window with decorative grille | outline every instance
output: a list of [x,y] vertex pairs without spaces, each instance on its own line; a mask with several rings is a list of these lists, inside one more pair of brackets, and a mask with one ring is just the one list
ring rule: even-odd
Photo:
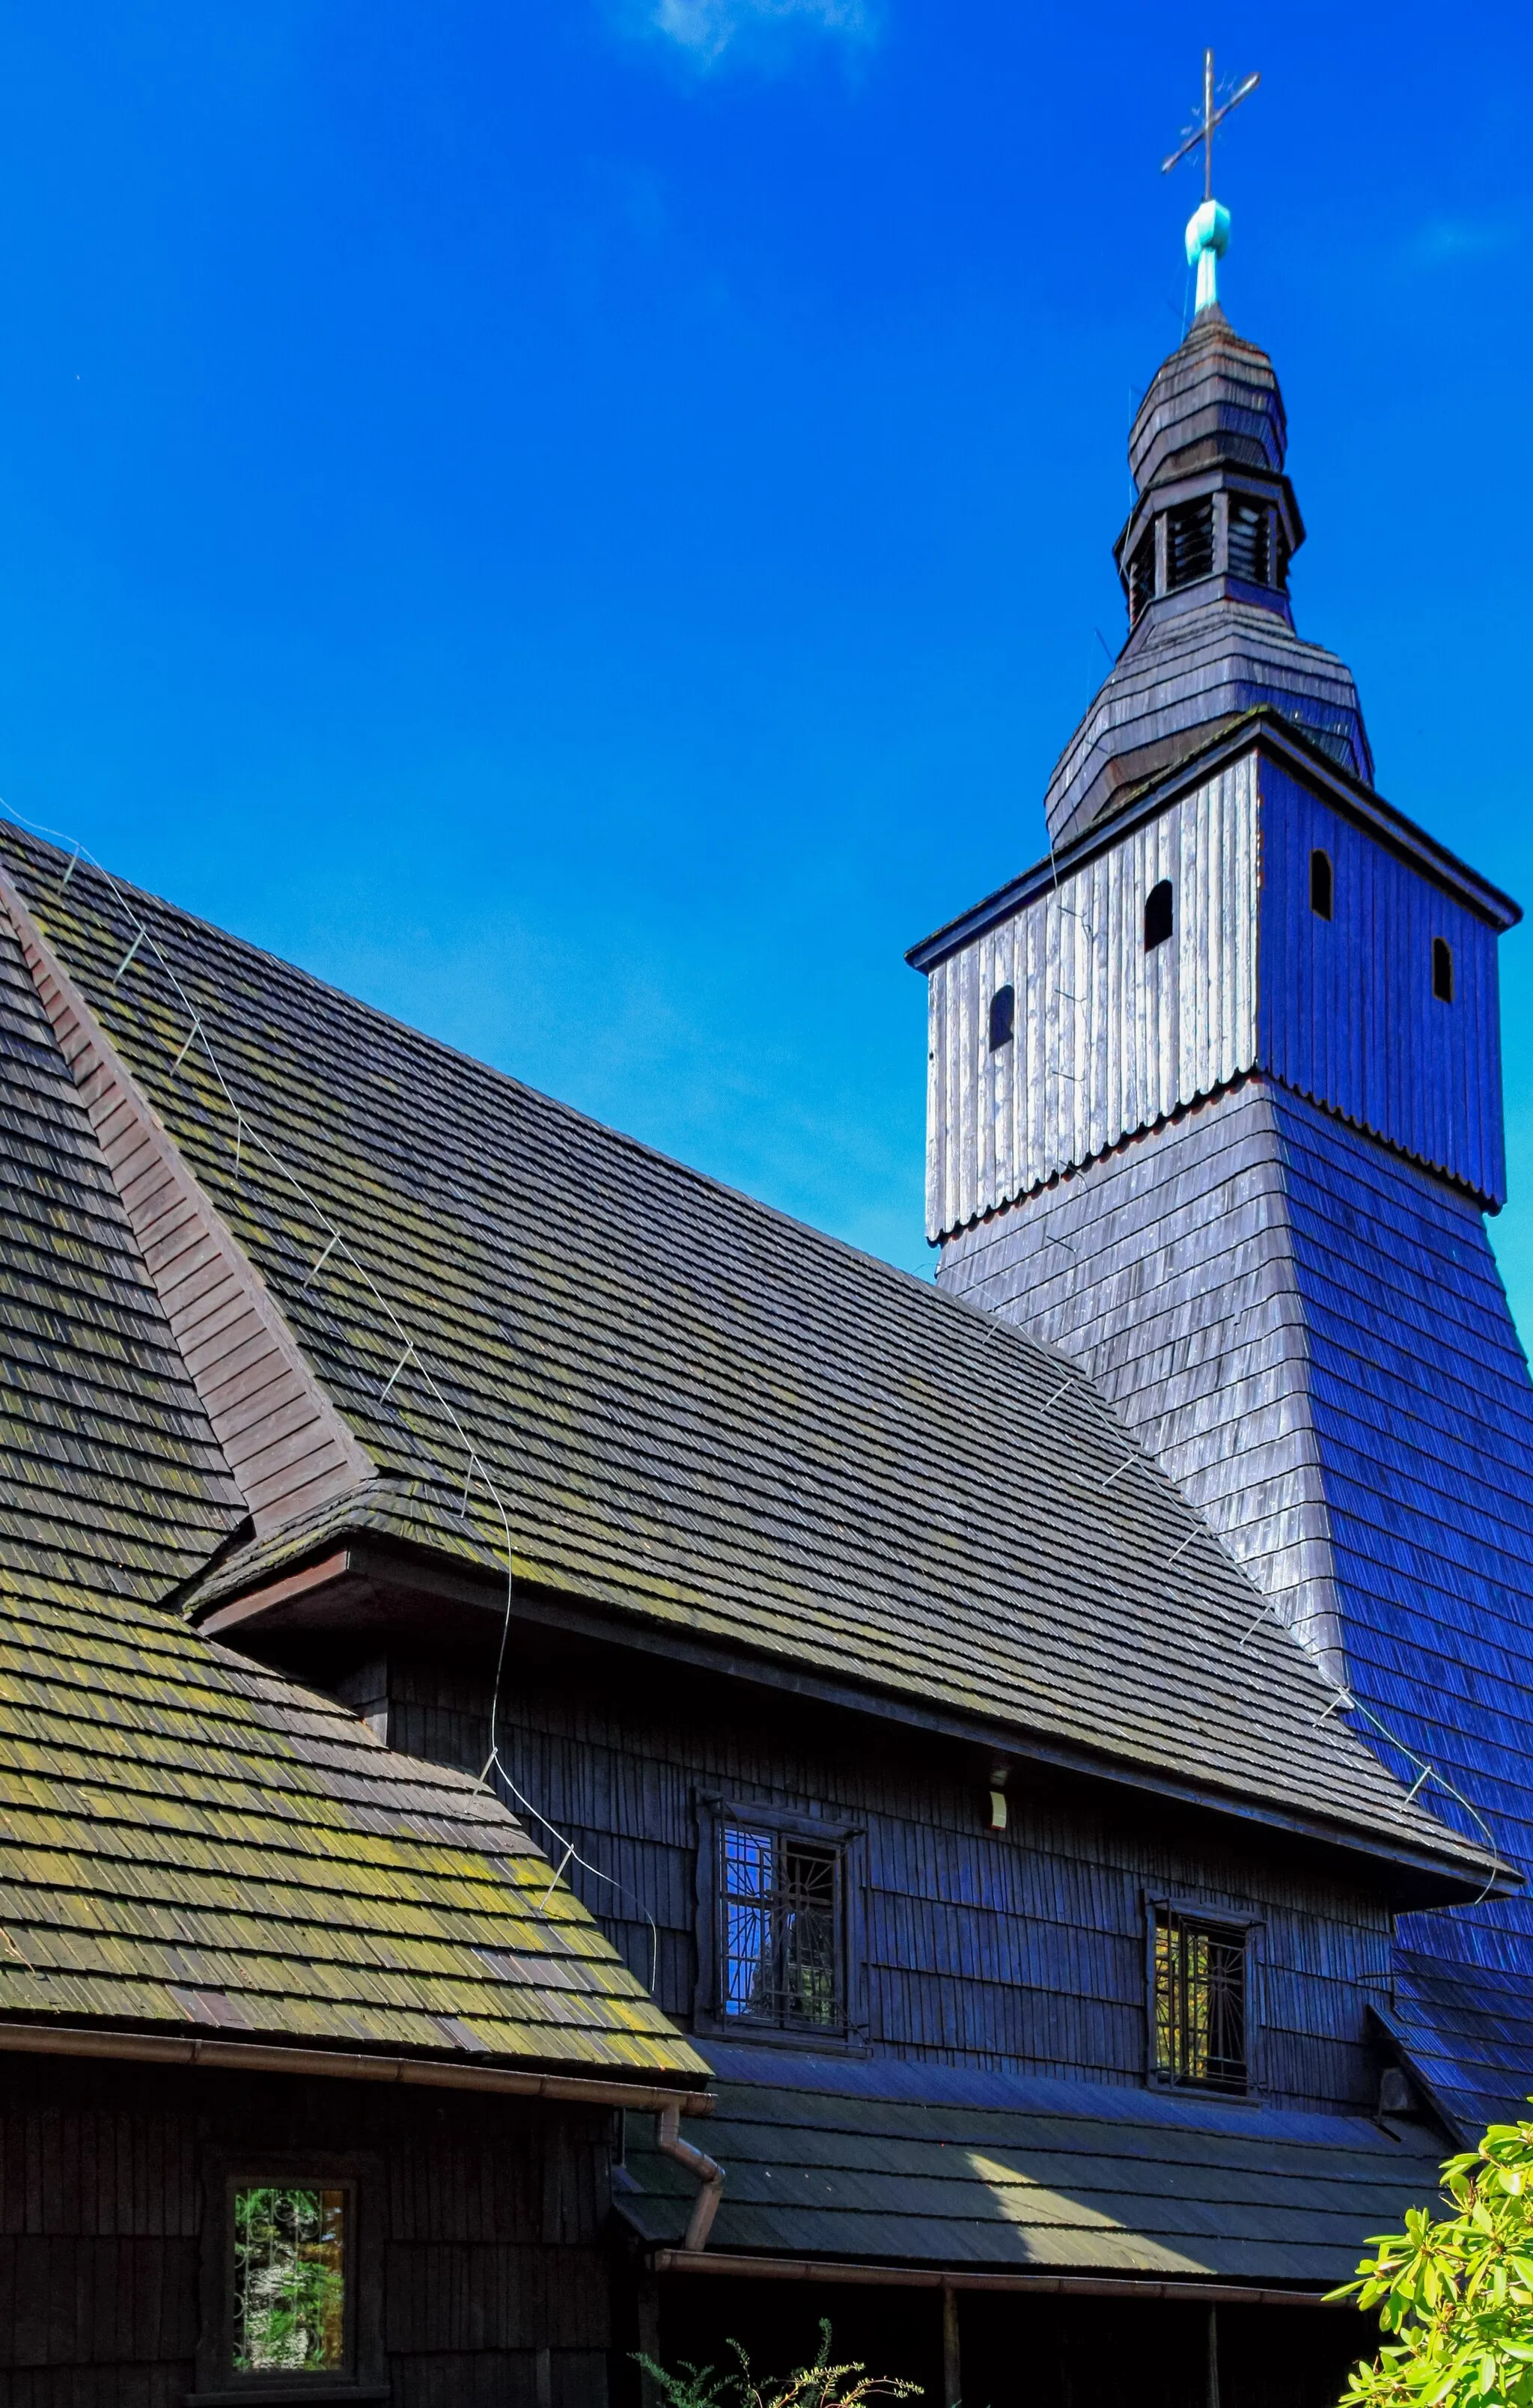
[[1131,625],[1136,624],[1153,597],[1154,588],[1154,533],[1153,524],[1141,538],[1129,559],[1127,576],[1128,607]]
[[1231,495],[1229,505],[1228,534],[1228,571],[1231,576],[1264,586],[1270,583],[1271,548],[1271,521],[1268,506]]
[[1244,2093],[1249,2086],[1247,1996],[1248,1935],[1243,1928],[1193,1916],[1164,1905],[1154,1908],[1153,1997],[1154,2067],[1157,2078],[1169,2083],[1227,2093]]
[[787,2029],[840,2030],[846,2022],[840,1942],[840,1851],[781,1832],[752,1829],[726,1823],[720,1826],[721,1956],[719,2000],[724,2017]]
[[1180,506],[1167,513],[1167,563],[1168,590],[1174,590],[1211,574],[1213,566],[1213,502],[1211,494]]

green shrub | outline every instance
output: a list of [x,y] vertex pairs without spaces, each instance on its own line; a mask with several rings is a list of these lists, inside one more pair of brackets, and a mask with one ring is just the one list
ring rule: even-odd
[[1375,2254],[1333,2298],[1354,2296],[1361,2310],[1377,2309],[1385,2333],[1392,2336],[1372,2362],[1356,2367],[1339,2408],[1533,2408],[1533,2122],[1491,2126],[1475,2150],[1452,2158],[1443,2166],[1443,2190],[1454,2212],[1435,2216],[1426,2209],[1408,2211],[1404,2234],[1374,2237]]
[[780,2377],[753,2377],[747,2353],[736,2340],[726,2343],[738,2361],[737,2371],[723,2372],[682,2360],[680,2371],[673,2373],[640,2353],[636,2360],[657,2386],[666,2408],[857,2408],[875,2396],[900,2400],[920,2395],[922,2386],[902,2377],[869,2376],[863,2362],[830,2363],[831,2326],[827,2319],[820,2320],[820,2345],[813,2362]]

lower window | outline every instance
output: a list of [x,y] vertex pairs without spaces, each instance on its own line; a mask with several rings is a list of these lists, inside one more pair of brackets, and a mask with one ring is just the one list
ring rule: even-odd
[[357,2402],[385,2397],[386,2374],[381,2323],[383,2162],[371,2151],[248,2153],[213,2145],[203,2158],[205,2195],[201,2285],[202,2313],[194,2398],[203,2407],[254,2401]]
[[840,1850],[779,1830],[755,1830],[721,1821],[719,1896],[721,1914],[720,2011],[724,2019],[804,2030],[840,2031],[845,2024],[840,1924]]
[[1248,1929],[1161,1904],[1153,1909],[1153,2070],[1160,2081],[1229,2094],[1244,2094],[1250,2086],[1248,1994]]
[[236,2376],[289,2373],[345,2373],[351,2368],[350,2318],[351,2196],[349,2186],[315,2186],[294,2183],[234,2183],[231,2191],[233,2291],[231,2320],[231,2371]]

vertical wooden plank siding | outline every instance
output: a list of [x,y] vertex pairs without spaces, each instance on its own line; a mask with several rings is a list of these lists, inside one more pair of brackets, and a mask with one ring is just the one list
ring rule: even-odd
[[988,1831],[988,1792],[845,1742],[833,1750],[721,1717],[716,1708],[687,1713],[592,1684],[585,1693],[527,1666],[502,1709],[502,1736],[518,1786],[624,1896],[572,1867],[568,1878],[646,1983],[652,1944],[645,1910],[659,1927],[657,2000],[673,2016],[690,2017],[696,1981],[695,1911],[699,1788],[865,1830],[867,1996],[874,2053],[937,2064],[1137,2085],[1143,2079],[1145,2051],[1144,1895],[1168,1890],[1263,1917],[1264,2081],[1274,2104],[1330,2110],[1371,2104],[1377,2073],[1366,2029],[1367,1998],[1388,1991],[1391,1917],[1376,1899],[1255,1856],[1249,1842],[1175,1841],[1139,1823],[1100,1820],[1015,1792],[1006,1834]]
[[[1277,1078],[1497,1207],[1505,1197],[1496,932],[1269,760],[1260,771],[1262,849],[1260,1059]],[[1334,872],[1333,918],[1325,923],[1310,907],[1310,861],[1316,847],[1329,853]],[[1454,996],[1445,1004],[1432,991],[1432,940],[1440,935],[1453,948]]]
[[222,2172],[241,2156],[365,2151],[375,2167],[360,2210],[376,2228],[385,2372],[395,2408],[535,2399],[538,2366],[561,2408],[605,2408],[613,2327],[609,2245],[610,2115],[496,2100],[359,2096],[350,2084],[7,2057],[0,2051],[0,2399],[62,2408],[174,2408],[194,2385],[206,2242],[208,2214],[222,2214]]
[[309,1369],[261,1277],[204,1194],[90,1008],[61,966],[8,879],[0,876],[0,903],[15,928],[30,974],[83,1101],[145,1263],[236,1486],[261,1535],[372,1478],[375,1468]]
[[[1254,1062],[1256,1013],[1256,785],[1254,755],[1247,756],[936,967],[929,981],[928,1235],[935,1240],[1225,1083]],[[1144,902],[1162,878],[1173,883],[1175,920],[1172,939],[1147,954],[1141,939]],[[987,1041],[991,996],[1009,982],[1016,993],[1015,1038],[992,1054]]]

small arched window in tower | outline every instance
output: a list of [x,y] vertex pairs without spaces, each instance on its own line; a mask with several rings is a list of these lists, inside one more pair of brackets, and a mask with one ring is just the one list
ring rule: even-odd
[[1332,919],[1334,892],[1333,867],[1330,857],[1325,851],[1317,848],[1311,851],[1310,861],[1310,896],[1311,911],[1318,917],[1328,922]]
[[1008,983],[996,989],[991,998],[989,1010],[989,1046],[992,1053],[999,1051],[1011,1040],[1014,1032],[1015,1015],[1015,997],[1013,985]]
[[1173,889],[1170,880],[1162,880],[1149,892],[1144,910],[1144,949],[1147,954],[1169,939],[1173,932],[1174,910]]
[[1154,586],[1154,531],[1153,523],[1145,532],[1129,559],[1127,574],[1127,597],[1131,626],[1136,624],[1153,597]]
[[1229,503],[1228,530],[1228,574],[1248,582],[1266,586],[1271,584],[1271,520],[1268,505],[1232,494]]
[[1180,506],[1167,513],[1167,579],[1168,590],[1175,590],[1211,574],[1213,566],[1213,498],[1210,494]]
[[1435,998],[1450,1003],[1454,1000],[1454,963],[1451,946],[1445,939],[1437,936],[1432,941],[1432,989]]

